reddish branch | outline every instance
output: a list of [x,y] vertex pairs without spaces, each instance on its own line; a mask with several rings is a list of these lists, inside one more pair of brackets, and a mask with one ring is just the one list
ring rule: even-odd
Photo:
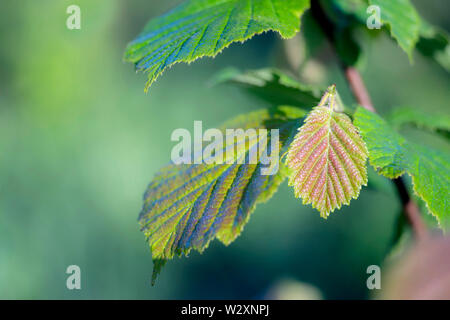
[[359,104],[366,109],[373,112],[376,112],[372,104],[369,94],[359,73],[357,69],[353,67],[344,67],[346,78],[353,93]]
[[[403,179],[400,177],[393,180],[402,203],[403,207],[403,211],[412,228],[417,239],[424,239],[427,235],[427,229],[421,218],[419,209],[412,199],[411,199]],[[370,97],[363,81],[358,71],[352,67],[346,66],[344,69],[347,79],[355,97],[359,104],[366,109],[376,113],[371,101]]]
[[[420,212],[416,204],[414,203],[409,194],[403,179],[400,177],[393,180],[402,203],[403,208],[403,212],[411,226],[411,227],[417,240],[425,239],[428,235],[428,231],[420,215]],[[353,94],[360,105],[369,111],[376,112],[364,82],[360,75],[359,71],[354,67],[346,65],[341,60],[342,67],[345,73],[345,75]],[[335,42],[333,29],[336,28],[328,18],[318,2],[312,0],[311,9],[312,14],[318,22],[333,47]]]

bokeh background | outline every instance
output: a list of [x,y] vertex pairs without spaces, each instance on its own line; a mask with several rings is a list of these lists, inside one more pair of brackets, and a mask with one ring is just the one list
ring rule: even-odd
[[[235,115],[268,106],[236,88],[224,85],[210,87],[208,81],[224,67],[233,66],[244,70],[270,66],[286,67],[284,48],[278,35],[269,33],[256,37],[242,45],[234,44],[215,59],[206,58],[189,65],[180,64],[166,72],[152,87],[148,94],[144,93],[145,75],[135,74],[133,66],[122,62],[125,45],[136,36],[149,18],[163,13],[181,1],[173,0],[106,0],[100,1],[78,0],[2,0],[0,8],[0,298],[9,299],[258,299],[278,294],[309,298],[358,299],[371,298],[366,286],[366,267],[373,264],[381,265],[390,247],[400,206],[393,189],[383,180],[381,190],[364,187],[360,197],[325,221],[309,206],[303,206],[286,183],[269,202],[258,206],[241,236],[227,248],[215,240],[203,254],[193,252],[189,258],[175,259],[167,264],[153,288],[150,284],[152,267],[151,254],[137,223],[144,191],[156,171],[170,160],[171,132],[178,127],[192,130],[193,120],[204,120],[204,127],[215,127]],[[386,35],[376,39],[369,47],[362,72],[377,108],[385,114],[394,106],[411,105],[428,112],[449,112],[449,75],[439,67],[416,53],[412,66],[406,56]],[[336,62],[325,46],[314,59],[315,63],[304,71],[302,77],[323,85],[336,83],[345,102],[353,102]],[[416,1],[415,3],[424,18],[448,31],[449,2],[444,0]],[[82,274],[82,289],[70,291],[66,288],[66,267],[72,264],[80,265]],[[66,9],[71,3],[81,6],[81,30],[68,30]],[[403,132],[415,141],[427,143],[439,148],[447,148],[443,141],[417,130],[409,129]]]

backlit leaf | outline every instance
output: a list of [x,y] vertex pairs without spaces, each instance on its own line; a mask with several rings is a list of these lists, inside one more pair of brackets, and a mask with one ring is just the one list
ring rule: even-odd
[[147,89],[167,67],[177,62],[191,62],[203,56],[214,56],[232,43],[238,41],[242,42],[257,34],[271,30],[279,32],[283,38],[293,37],[299,30],[300,24],[299,17],[309,6],[309,0],[189,0],[166,14],[150,21],[139,36],[127,46],[125,60],[136,64],[137,71],[146,71],[148,75]]
[[360,130],[362,136],[368,147],[370,163],[383,175],[390,178],[395,178],[406,172],[412,177],[414,191],[426,204],[427,208],[437,219],[441,227],[445,230],[450,227],[450,210],[449,206],[450,192],[449,188],[450,184],[450,155],[448,152],[440,151],[419,145],[408,141],[392,129],[388,125],[384,120],[377,115],[362,108],[358,108],[355,114],[355,124]]
[[289,185],[294,187],[295,196],[302,198],[304,204],[312,203],[313,207],[320,211],[320,215],[325,219],[335,209],[349,203],[352,198],[357,198],[362,185],[367,185],[366,161],[368,153],[365,145],[348,116],[341,112],[340,101],[333,85],[326,92],[318,106],[314,108],[305,120],[304,124],[300,129],[289,148],[286,163],[291,170],[289,178]]
[[387,24],[390,28],[391,36],[396,40],[399,45],[408,55],[411,61],[412,59],[412,53],[419,38],[419,33],[421,24],[421,20],[416,10],[409,0],[369,0],[370,5],[376,5],[380,7],[381,21],[383,24]]
[[[274,166],[273,174],[262,175],[262,168],[267,168],[270,164],[262,162],[259,152],[256,162],[250,163],[249,158],[255,147],[264,137],[258,136],[253,139],[246,137],[242,139],[235,139],[230,144],[224,136],[224,151],[231,148],[235,150],[230,162],[170,165],[160,170],[148,187],[144,197],[144,205],[139,217],[141,228],[146,236],[152,251],[152,255],[155,262],[154,267],[153,281],[167,259],[187,254],[193,249],[202,252],[215,237],[225,244],[231,243],[241,232],[257,203],[265,201],[271,197],[286,176],[286,167],[280,162],[278,172]],[[305,113],[298,108],[281,107],[275,109],[263,110],[240,116],[224,125],[223,130],[232,128],[251,129],[268,129],[267,143],[261,143],[262,150],[267,150],[269,155],[275,154],[277,164],[286,140],[293,137],[295,131]],[[279,129],[279,145],[272,147],[270,129]]]

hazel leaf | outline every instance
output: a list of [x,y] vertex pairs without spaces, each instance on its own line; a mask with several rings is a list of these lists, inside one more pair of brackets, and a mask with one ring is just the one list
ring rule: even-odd
[[[154,262],[152,284],[167,261],[175,256],[186,256],[193,250],[203,252],[212,240],[216,238],[227,245],[237,238],[248,221],[257,204],[267,201],[276,191],[288,174],[283,162],[279,164],[279,156],[287,147],[287,141],[293,137],[296,129],[306,113],[299,108],[283,106],[270,109],[265,109],[241,115],[223,124],[221,130],[224,135],[224,142],[215,142],[221,151],[209,156],[200,163],[173,163],[161,169],[150,183],[144,196],[144,203],[139,218],[139,222],[151,249]],[[252,137],[251,130],[267,130],[267,135],[259,134]],[[225,134],[229,129],[241,129],[243,134]],[[221,158],[220,154],[226,157],[223,161],[209,161]],[[209,144],[202,150],[205,155]],[[232,137],[231,142],[226,138]],[[232,150],[230,157],[227,153]]]
[[292,38],[300,29],[300,17],[310,6],[309,0],[188,0],[169,12],[150,21],[139,36],[129,44],[126,50],[124,59],[135,64],[137,71],[142,71],[148,73],[147,90],[164,70],[176,63],[181,62],[190,63],[204,56],[214,57],[233,42],[243,42],[258,34],[269,31],[276,31],[284,38]]
[[446,231],[450,230],[450,217],[449,198],[450,192],[449,188],[450,182],[450,153],[446,150],[435,149],[417,144],[406,139],[390,127],[386,121],[376,114],[360,107],[354,113],[355,124],[360,130],[362,136],[367,145],[370,155],[369,157],[370,163],[380,174],[392,179],[402,175],[405,172],[411,176],[414,191],[424,202],[429,212],[436,217],[440,227]]
[[327,218],[331,212],[345,204],[349,204],[350,200],[358,197],[362,185],[367,185],[366,161],[368,156],[366,145],[348,116],[341,112],[342,106],[334,85],[327,90],[319,104],[310,113],[305,120],[304,125],[299,130],[289,148],[286,163],[291,171],[289,177],[289,185],[294,187],[295,196],[303,198],[303,204],[310,204],[319,211],[321,217]]

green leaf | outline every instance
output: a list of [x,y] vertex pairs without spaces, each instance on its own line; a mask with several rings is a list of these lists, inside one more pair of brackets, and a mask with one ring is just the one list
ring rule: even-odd
[[[439,28],[432,26],[422,19],[416,13],[404,16],[393,14],[393,10],[399,12],[404,10],[398,10],[401,6],[409,8],[405,12],[410,13],[416,11],[408,1],[396,1],[384,0],[394,8],[388,8],[387,16],[383,17],[383,12],[381,12],[381,17],[383,21],[391,26],[391,32],[394,37],[398,36],[397,42],[403,41],[402,47],[411,57],[413,44],[416,43],[415,48],[423,55],[432,59],[447,71],[450,71],[450,53],[449,36],[447,32]],[[325,4],[332,4],[335,9],[332,16],[335,23],[342,23],[343,19],[338,17],[339,12],[353,16],[355,20],[362,26],[366,27],[366,22],[369,15],[366,11],[368,6],[368,0],[333,0],[329,3],[327,0]],[[393,15],[397,16],[396,22],[393,30],[391,25],[388,20],[393,19]],[[369,31],[371,35],[376,34],[374,29]],[[376,0],[371,0],[370,4],[375,4]],[[417,35],[417,25],[419,25],[418,38]],[[380,6],[381,9],[385,7]]]
[[369,16],[367,12],[368,4],[367,0],[332,0],[332,3],[334,7],[343,13],[347,14],[348,15],[353,15],[356,19],[365,24],[366,21]]
[[358,19],[358,14],[367,8],[367,3],[362,0],[322,0],[320,2],[324,11],[333,24],[329,31],[332,35],[337,53],[344,64],[348,66],[354,66],[358,65],[363,61],[364,53],[356,38],[357,27],[361,27],[361,23]]
[[298,132],[289,148],[286,163],[291,170],[289,178],[289,185],[294,187],[295,196],[302,198],[304,204],[312,203],[313,207],[320,211],[321,217],[327,218],[331,212],[345,204],[349,204],[350,200],[358,197],[362,185],[367,185],[367,179],[366,162],[368,154],[367,148],[347,115],[341,113],[342,109],[336,96],[335,86],[333,84],[326,92],[318,106],[313,109]]
[[354,29],[350,28],[351,27],[347,27],[335,32],[335,37],[336,49],[337,53],[344,64],[348,66],[355,66],[359,64],[363,57],[363,53],[360,46],[356,40],[354,34]]
[[395,108],[387,117],[388,122],[395,128],[399,128],[405,125],[412,125],[422,129],[425,129],[430,131],[439,133],[448,138],[450,131],[450,117],[444,114],[431,114],[427,112],[422,111],[415,108],[405,107],[401,107],[399,108]]
[[244,73],[234,68],[227,68],[217,75],[213,81],[215,83],[229,83],[237,85],[245,89],[255,96],[270,103],[274,106],[283,105],[287,105],[298,106],[304,108],[309,108],[317,104],[320,99],[320,90],[311,86],[306,85],[299,82],[290,76],[279,70],[270,68],[248,71]]
[[355,23],[353,22],[361,23],[365,23],[367,19],[368,15],[366,11],[368,4],[367,0],[319,0],[320,4],[325,11],[327,15],[333,22],[336,26],[340,27],[344,27]]
[[318,23],[314,18],[309,9],[302,17],[302,28],[301,32],[305,43],[305,60],[312,58],[318,51],[326,42],[325,36]]
[[420,38],[417,44],[417,48],[424,56],[432,58],[436,62],[447,71],[450,72],[450,52],[449,37],[448,33],[444,31],[430,25],[422,21],[422,25],[420,31]]
[[168,261],[165,259],[154,259],[153,262],[154,265],[152,275],[151,284],[153,287],[156,281],[157,277],[166,263]]
[[[376,168],[378,172],[387,177],[392,179],[398,177],[404,173],[406,165],[405,155],[402,150],[402,147],[405,143],[405,139],[389,128],[383,120],[375,115],[369,114],[365,110],[358,108],[354,116],[354,122],[356,126],[360,128],[361,134],[369,150],[369,159],[371,164]],[[374,118],[372,119],[367,119],[367,115]]]
[[377,169],[380,174],[390,178],[395,178],[406,172],[412,177],[414,191],[425,203],[431,214],[436,217],[441,227],[445,230],[450,227],[450,209],[448,203],[450,196],[450,156],[448,153],[436,150],[410,142],[405,139],[396,132],[381,118],[377,115],[362,108],[358,108],[354,116],[356,126],[359,127],[361,134],[369,150],[369,158],[371,165]]
[[369,0],[369,4],[379,6],[382,23],[389,25],[390,29],[391,35],[397,42],[402,49],[408,54],[410,61],[412,61],[412,53],[419,38],[419,33],[421,24],[421,20],[416,10],[409,0]]
[[[305,112],[297,108],[281,107],[272,109],[253,112],[249,114],[242,115],[224,125],[222,130],[235,128],[248,129],[268,129],[267,143],[264,143],[264,136],[260,135],[252,139],[250,135],[230,141],[224,136],[223,155],[228,150],[235,150],[232,155],[220,163],[208,162],[204,161],[199,164],[172,164],[160,170],[148,187],[144,197],[144,205],[139,217],[139,222],[152,250],[152,255],[155,262],[153,277],[154,279],[167,259],[187,254],[193,249],[202,252],[215,237],[225,244],[229,244],[240,234],[256,205],[269,199],[286,176],[286,167],[281,163],[278,171],[274,170],[272,174],[264,175],[261,169],[267,167],[269,163],[261,161],[260,152],[266,150],[270,156],[275,154],[277,163],[285,142],[292,137]],[[272,146],[272,135],[270,129],[279,129],[279,146]],[[259,143],[256,161],[250,162],[251,153],[255,154],[255,147]]]
[[138,71],[143,71],[148,73],[147,89],[166,68],[178,62],[191,62],[203,56],[215,56],[232,43],[238,41],[242,42],[257,34],[271,30],[279,32],[283,38],[291,38],[299,31],[300,23],[299,18],[305,10],[309,8],[309,0],[189,0],[166,14],[150,21],[139,36],[127,46],[125,57],[126,61],[135,63]]

